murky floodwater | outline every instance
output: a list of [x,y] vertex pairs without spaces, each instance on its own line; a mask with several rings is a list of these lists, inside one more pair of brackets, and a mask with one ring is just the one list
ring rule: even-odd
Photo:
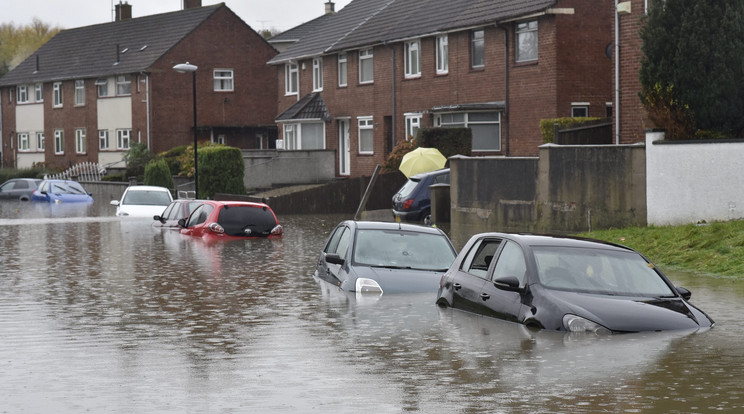
[[283,240],[251,240],[212,244],[150,229],[150,220],[114,219],[111,206],[101,205],[79,211],[56,211],[20,203],[0,203],[0,413],[60,413],[105,412],[122,413],[375,412],[472,413],[638,412],[683,413],[744,410],[744,321],[744,282],[674,273],[672,280],[693,290],[693,302],[709,313],[718,325],[710,331],[622,335],[600,338],[528,331],[521,326],[435,307],[433,295],[385,296],[376,301],[356,300],[310,277],[327,234],[343,216],[280,216],[285,232]]

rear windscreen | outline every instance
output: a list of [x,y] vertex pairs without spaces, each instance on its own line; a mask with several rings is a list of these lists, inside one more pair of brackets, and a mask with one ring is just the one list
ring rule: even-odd
[[[268,236],[277,223],[271,211],[262,207],[238,206],[225,206],[220,212],[218,222],[225,230],[225,234],[233,236]],[[246,233],[246,228],[251,231]]]

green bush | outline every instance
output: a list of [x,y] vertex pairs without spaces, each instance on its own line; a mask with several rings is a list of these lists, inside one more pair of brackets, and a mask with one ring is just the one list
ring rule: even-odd
[[[182,172],[182,158],[187,151],[187,145],[181,145],[173,148],[165,152],[160,153],[158,156],[166,161],[172,176],[181,175],[187,175]],[[191,156],[191,160],[193,160],[193,151],[188,151]],[[193,167],[193,162],[191,164]]]
[[542,138],[544,143],[555,143],[554,130],[554,125],[558,124],[559,129],[571,127],[590,122],[600,120],[603,118],[589,117],[565,117],[561,118],[542,119],[540,122],[540,129]]
[[410,140],[398,142],[395,147],[389,155],[382,167],[382,173],[389,173],[398,171],[403,157],[407,153],[419,147],[432,148],[436,148],[447,158],[454,155],[461,155],[470,156],[472,153],[472,131],[468,128],[420,128],[416,138]]
[[128,177],[137,177],[137,181],[142,181],[145,170],[145,166],[157,156],[150,151],[146,144],[142,143],[130,143],[130,147],[124,154],[123,159],[127,166],[127,171],[126,173]]
[[42,179],[46,171],[40,168],[20,169],[16,169],[4,168],[0,170],[0,184],[1,184],[10,179],[17,178],[37,178]]
[[174,182],[170,170],[166,161],[161,158],[150,162],[145,166],[144,179],[144,184],[149,185],[165,187],[173,191],[174,187]]
[[199,148],[198,155],[198,183],[199,193],[196,198],[213,198],[216,193],[243,195],[246,192],[243,180],[245,167],[241,151],[237,148],[220,145],[213,145]]

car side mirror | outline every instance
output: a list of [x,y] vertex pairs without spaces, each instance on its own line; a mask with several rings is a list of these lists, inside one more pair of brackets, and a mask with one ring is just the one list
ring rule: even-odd
[[520,282],[518,278],[514,276],[506,276],[494,280],[494,286],[499,289],[507,291],[512,291],[516,292],[520,291]]
[[186,219],[184,218],[182,218],[178,220],[178,225],[183,228],[186,228]]
[[110,203],[111,205],[118,206],[119,204],[119,200],[112,200]]
[[153,220],[161,222],[161,223],[165,223],[167,221],[159,215],[155,215],[154,217],[153,215]]
[[337,254],[326,254],[325,258],[326,262],[343,266],[345,262],[346,261]]
[[686,300],[690,300],[691,296],[691,292],[687,289],[683,287],[675,287],[676,290],[681,297]]

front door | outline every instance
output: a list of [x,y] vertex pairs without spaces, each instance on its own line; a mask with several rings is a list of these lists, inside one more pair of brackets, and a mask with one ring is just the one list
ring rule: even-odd
[[339,175],[350,175],[350,160],[351,156],[349,130],[349,120],[338,120],[339,146]]

